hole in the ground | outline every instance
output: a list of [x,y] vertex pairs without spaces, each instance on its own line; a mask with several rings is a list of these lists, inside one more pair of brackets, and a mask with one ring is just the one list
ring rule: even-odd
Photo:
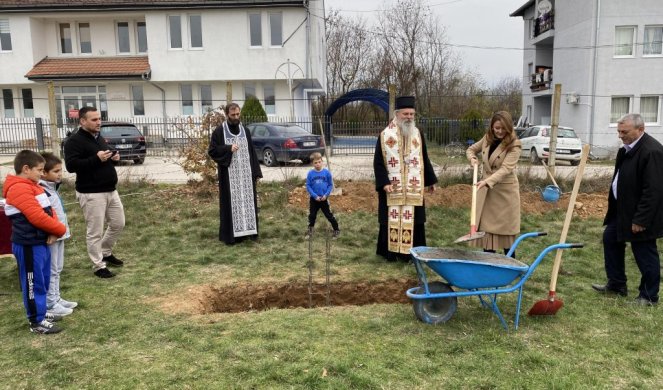
[[[279,285],[253,285],[247,284],[230,286],[221,288],[212,287],[204,293],[201,303],[203,314],[218,313],[232,313],[250,311],[259,311],[280,308],[297,308],[322,307],[327,305],[326,292],[326,284],[317,282],[312,285],[314,294],[310,295],[308,283],[290,283]],[[407,289],[418,285],[418,281],[414,279],[393,279],[384,281],[364,282],[342,282],[330,283],[329,289],[330,293],[329,300],[331,306],[363,305],[385,303],[410,303],[405,293]],[[308,299],[311,295],[312,305]]]

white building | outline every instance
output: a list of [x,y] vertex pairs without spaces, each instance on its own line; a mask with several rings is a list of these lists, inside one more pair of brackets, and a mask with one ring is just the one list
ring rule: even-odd
[[551,120],[553,87],[557,83],[562,84],[562,103],[560,107],[560,125],[573,127],[584,142],[592,144],[592,153],[598,156],[612,156],[621,144],[617,137],[616,122],[622,115],[631,112],[641,113],[645,119],[647,132],[663,142],[663,125],[661,117],[661,104],[663,93],[663,0],[530,0],[510,15],[524,18],[524,52],[523,71],[526,81],[523,85],[523,114],[530,124],[549,124]]
[[72,0],[28,1],[0,0],[0,87],[2,94],[0,118],[49,117],[48,82],[54,82],[58,119],[71,118],[75,110],[88,104],[100,108],[104,117],[120,118],[198,115],[225,103],[229,95],[241,106],[248,95],[257,96],[270,116],[310,116],[310,98],[326,91],[326,62],[323,0],[175,0],[167,1],[141,0]]

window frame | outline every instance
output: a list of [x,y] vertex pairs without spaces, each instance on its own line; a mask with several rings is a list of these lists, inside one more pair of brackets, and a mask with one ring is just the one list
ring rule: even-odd
[[[275,83],[263,83],[264,108],[267,115],[276,115],[276,88]],[[271,92],[271,96],[267,95],[269,90]],[[272,103],[268,105],[268,101]]]
[[[9,47],[10,48],[6,49],[2,46],[2,41],[0,38],[0,53],[9,53],[13,51],[13,47],[11,35],[11,27],[9,18],[5,19],[6,18],[2,18],[1,20],[0,18],[0,22],[5,21],[6,21],[6,24],[7,32],[3,34],[8,34],[9,38]],[[0,34],[2,34],[1,31]]]
[[[640,98],[640,112],[646,125],[658,125],[660,122],[661,100],[661,99],[660,95],[641,95]],[[643,99],[652,99],[655,98],[657,103],[655,113],[656,116],[656,120],[652,122],[653,121],[646,121],[645,119],[642,103],[643,105]]]
[[[283,13],[281,12],[270,12],[269,15],[269,33],[270,31],[269,46],[271,48],[279,48],[283,47]],[[273,36],[274,34],[272,22],[272,16],[279,16],[280,22],[280,42],[277,46],[273,42]]]
[[[57,25],[58,26],[57,31],[58,41],[59,55],[74,55],[73,48],[75,47],[74,40],[74,34],[72,30],[72,22],[58,22]],[[69,46],[70,52],[64,52],[65,48],[63,46],[64,42],[63,41],[63,28],[62,30],[63,25],[67,25],[69,30]]]
[[[629,25],[623,26],[615,26],[614,41],[614,47],[613,58],[634,58],[636,54],[637,32],[637,26]],[[617,29],[631,29],[631,54],[617,54],[617,50],[623,45],[617,44]]]
[[[83,55],[92,55],[93,51],[92,46],[92,41],[91,22],[76,22],[76,30],[78,54]],[[84,52],[82,45],[84,42],[82,38],[81,31],[81,25],[87,25],[88,35],[89,33],[89,38],[90,52]]]
[[[21,100],[21,104],[23,112],[22,113],[24,118],[31,118],[35,117],[34,112],[34,99],[32,91],[32,88],[20,88]],[[29,91],[29,98],[26,97],[26,91]],[[28,109],[28,102],[31,107]],[[30,112],[27,111],[30,110]]]
[[[182,15],[167,15],[168,39],[168,50],[183,50],[184,48],[183,42],[184,43],[182,31]],[[179,39],[180,47],[173,47],[172,24],[172,20],[170,20],[176,16],[179,20]]]
[[[659,43],[661,47],[661,51],[659,53],[653,54],[647,54],[645,53],[648,44],[646,40],[647,34],[647,30],[650,29],[658,29],[662,30],[662,42],[663,40],[663,25],[659,24],[656,24],[652,25],[645,25],[643,31],[643,57],[647,58],[658,57],[663,57],[663,43]],[[650,45],[657,41],[653,41]]]
[[[147,36],[147,26],[146,21],[142,20],[138,20],[134,22],[135,37],[135,41],[136,53],[142,54],[144,53],[148,53],[149,49],[149,46]],[[145,50],[143,51],[140,50],[140,45],[141,47],[140,40],[141,36],[139,28],[139,24],[143,23],[145,34]]]
[[[128,55],[132,54],[131,33],[131,22],[126,20],[118,20],[114,22],[115,26],[116,50],[118,55]],[[128,46],[128,51],[120,51],[121,46],[120,37],[120,24],[125,22],[126,26],[126,43]]]
[[[144,90],[143,85],[139,84],[130,84],[130,90],[132,106],[132,116],[136,117],[137,116],[141,116],[141,117],[145,116],[145,105]],[[135,91],[137,91],[137,88],[140,88],[140,99],[137,99],[136,96]],[[136,109],[142,107],[142,114],[136,113]],[[138,107],[136,106],[138,102]]]
[[[180,107],[182,115],[190,116],[195,115],[194,95],[193,94],[194,91],[193,84],[180,84]],[[186,99],[190,101],[191,113],[186,113],[184,102],[185,102],[184,95],[184,87],[188,87],[189,89],[190,95],[190,99]],[[185,106],[189,108],[189,105]]]
[[[202,19],[202,14],[188,14],[187,19],[188,29],[187,29],[189,37],[188,42],[190,50],[204,50],[203,29],[202,23],[203,17]],[[193,39],[193,35],[194,37],[191,20],[192,17],[198,17],[199,19],[200,46],[194,46]]]
[[[200,95],[200,114],[203,115],[209,111],[214,109],[213,96],[213,89],[211,84],[200,84],[198,87]],[[203,88],[209,88],[209,101],[207,98],[205,93],[203,92]],[[209,105],[204,103],[209,102]]]
[[[263,48],[262,16],[262,12],[249,12],[247,15],[248,21],[249,48]],[[258,16],[258,29],[257,36],[259,40],[258,44],[253,45],[252,34],[252,16]]]
[[[2,99],[2,113],[4,118],[9,119],[17,118],[16,108],[14,100],[14,92],[12,88],[0,88],[0,95]],[[5,95],[5,91],[9,91],[9,99],[6,99]],[[11,110],[11,116],[7,115],[8,110]],[[9,104],[10,108],[7,108]]]
[[[618,123],[617,122],[622,116],[628,114],[632,109],[633,100],[633,96],[627,95],[615,95],[611,97],[611,102],[609,114],[610,115],[609,122],[609,127],[617,127]],[[613,113],[613,104],[615,99],[628,99],[628,106],[625,112],[617,116],[613,121],[612,117]]]

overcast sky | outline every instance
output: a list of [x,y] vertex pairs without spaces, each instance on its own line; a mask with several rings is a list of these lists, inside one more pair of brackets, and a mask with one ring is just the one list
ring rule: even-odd
[[[488,47],[523,48],[523,19],[508,16],[526,2],[526,0],[424,0],[447,30],[447,36],[449,44]],[[482,77],[489,86],[505,76],[521,77],[523,52],[519,50],[463,48],[454,48],[460,55],[466,69],[474,71]],[[383,9],[397,1],[391,0],[325,0],[326,10],[335,9],[342,11],[342,15],[352,17],[361,16],[371,23],[375,21],[376,12],[366,12]]]

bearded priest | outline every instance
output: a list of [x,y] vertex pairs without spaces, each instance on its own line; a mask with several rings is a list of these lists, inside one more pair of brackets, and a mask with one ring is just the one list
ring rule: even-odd
[[426,216],[424,202],[424,188],[433,193],[437,179],[428,155],[424,138],[415,124],[415,98],[411,96],[400,96],[396,98],[394,118],[389,126],[382,131],[376,145],[374,159],[374,171],[379,203],[378,208],[379,233],[376,253],[390,261],[410,261],[409,251],[413,246],[426,246],[425,227]]

